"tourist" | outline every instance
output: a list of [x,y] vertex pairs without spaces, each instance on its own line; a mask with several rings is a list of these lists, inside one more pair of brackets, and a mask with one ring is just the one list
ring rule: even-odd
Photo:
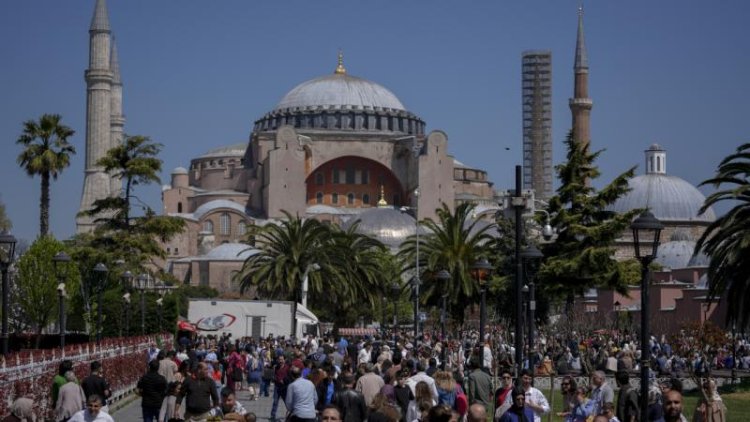
[[534,413],[534,422],[541,422],[541,417],[550,412],[550,407],[546,398],[541,391],[530,385],[532,379],[530,370],[521,370],[521,385],[526,394],[525,399],[525,405],[531,408]]
[[616,414],[617,418],[622,422],[632,422],[638,419],[640,410],[638,392],[630,386],[629,379],[629,374],[625,371],[618,371],[615,375],[615,379],[619,389],[617,401]]
[[141,396],[142,417],[145,422],[149,422],[156,421],[163,403],[168,384],[165,377],[159,374],[160,363],[156,359],[148,362],[148,371],[145,375],[141,377],[137,384],[136,392]]
[[54,376],[52,386],[52,408],[56,407],[59,391],[60,387],[61,387],[68,382],[65,377],[65,373],[73,370],[73,365],[72,361],[67,359],[61,361],[58,368],[58,373]]
[[102,411],[109,413],[109,409],[107,405],[107,400],[111,395],[111,391],[109,385],[102,375],[102,364],[98,361],[92,361],[90,365],[90,375],[83,379],[81,383],[82,388],[86,397],[87,398],[94,394],[98,395],[104,401]]
[[201,361],[196,368],[195,378],[189,378],[185,380],[178,394],[174,417],[177,418],[180,410],[183,399],[185,400],[185,421],[206,419],[210,409],[218,404],[219,400],[214,381],[209,377],[207,364]]
[[381,389],[385,384],[383,379],[376,373],[374,364],[370,363],[366,363],[359,366],[364,369],[364,375],[359,378],[356,383],[355,389],[363,394],[367,406],[369,407],[375,395],[379,393]]
[[572,413],[577,404],[577,384],[574,378],[570,376],[564,376],[561,382],[562,402],[563,403],[562,407],[563,411],[557,413],[557,416],[563,417],[566,422],[571,422],[573,419]]
[[423,381],[419,381],[415,387],[414,399],[410,403],[407,410],[406,419],[407,422],[411,422],[418,419],[421,420],[424,412],[438,403],[433,398],[428,384]]
[[496,390],[494,395],[495,399],[494,401],[495,409],[495,418],[498,418],[502,416],[512,404],[513,379],[510,370],[504,369],[501,373],[501,386]]
[[208,413],[210,417],[220,417],[224,420],[231,421],[244,421],[247,412],[241,404],[236,398],[235,392],[229,387],[224,387],[221,392],[221,403],[218,405],[213,407]]
[[481,356],[474,355],[470,360],[469,366],[471,370],[467,378],[466,385],[466,390],[468,398],[468,402],[472,404],[477,403],[483,404],[487,410],[491,408],[493,402],[492,395],[492,382],[491,378],[480,365],[482,365]]
[[715,381],[710,378],[705,380],[702,386],[703,391],[694,414],[693,421],[696,422],[726,422],[726,407],[718,393]]
[[287,420],[291,420],[291,422],[316,422],[316,412],[317,394],[314,384],[301,376],[302,371],[297,366],[291,366],[290,373],[293,380],[289,385],[287,389],[285,404],[287,408],[288,414]]
[[162,350],[158,352],[156,360],[159,362],[159,368],[158,373],[166,379],[167,383],[172,383],[170,382],[176,381],[176,375],[179,371],[179,368],[172,358],[176,354],[172,351],[168,354]]
[[114,422],[114,419],[106,412],[102,410],[103,404],[103,399],[93,393],[86,401],[86,408],[79,411],[70,418],[67,422]]
[[663,398],[663,422],[687,422],[686,417],[682,413],[682,393],[671,389]]
[[522,387],[516,387],[511,391],[512,403],[510,408],[500,417],[499,422],[532,422],[536,417],[532,409],[525,404],[526,398],[526,393]]
[[341,411],[334,405],[328,405],[325,406],[321,413],[321,422],[343,422]]
[[173,419],[172,417],[175,413],[176,403],[177,397],[181,384],[181,383],[175,381],[168,384],[166,396],[164,397],[161,408],[159,413],[158,422],[168,422]]
[[605,372],[598,370],[593,373],[591,378],[592,384],[594,387],[591,394],[591,399],[593,403],[593,413],[591,414],[597,415],[600,413],[602,408],[605,403],[614,403],[614,392],[612,388],[608,383],[606,377]]
[[354,389],[355,379],[351,373],[344,373],[341,378],[342,388],[334,394],[332,402],[340,411],[343,422],[360,422],[365,420],[367,416],[367,406],[363,395]]
[[15,400],[10,407],[10,414],[1,420],[1,422],[28,422],[35,421],[36,418],[33,412],[34,408],[34,403],[32,399],[24,397],[20,397]]
[[274,368],[274,391],[271,411],[270,416],[270,420],[273,421],[276,419],[276,414],[277,412],[279,399],[284,400],[286,395],[286,380],[287,374],[290,368],[290,365],[286,363],[286,359],[282,352],[277,355],[277,362]]
[[67,421],[77,412],[83,409],[86,402],[85,395],[72,369],[64,374],[66,382],[59,390],[55,412],[55,420],[58,422]]
[[581,386],[576,389],[576,404],[570,416],[569,420],[572,422],[586,422],[589,417],[597,415],[594,411],[596,405],[594,401],[586,397],[586,388]]

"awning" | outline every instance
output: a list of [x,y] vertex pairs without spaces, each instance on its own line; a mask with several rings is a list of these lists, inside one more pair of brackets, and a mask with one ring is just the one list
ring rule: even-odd
[[185,331],[196,332],[196,329],[194,325],[187,321],[178,321],[177,324],[177,329],[181,331]]

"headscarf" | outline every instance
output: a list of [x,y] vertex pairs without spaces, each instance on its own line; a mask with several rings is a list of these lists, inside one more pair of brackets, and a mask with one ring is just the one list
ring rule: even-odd
[[22,397],[15,400],[10,408],[10,413],[24,421],[36,421],[36,417],[33,413],[34,403],[30,398],[26,398]]

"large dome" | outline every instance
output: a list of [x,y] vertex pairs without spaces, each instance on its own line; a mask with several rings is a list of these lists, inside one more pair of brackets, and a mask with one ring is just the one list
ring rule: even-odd
[[309,108],[316,108],[321,106],[325,108],[344,109],[349,108],[362,110],[379,108],[406,111],[405,107],[393,93],[384,87],[376,83],[343,73],[334,73],[303,82],[287,93],[276,106],[277,110],[298,108],[303,110]]
[[655,217],[663,221],[704,222],[712,222],[716,219],[714,211],[710,208],[700,215],[698,213],[705,200],[705,196],[695,187],[679,177],[662,174],[647,174],[634,177],[628,182],[632,190],[617,200],[612,209],[617,212],[625,212],[639,208],[649,208]]
[[647,208],[660,220],[667,222],[690,222],[709,223],[715,221],[716,217],[712,208],[707,209],[704,213],[699,215],[699,212],[705,201],[705,196],[694,186],[679,177],[667,175],[666,170],[666,150],[658,144],[653,144],[645,151],[646,157],[646,174],[635,177],[629,180],[630,191],[616,201],[611,208],[614,211],[622,213],[641,208]]
[[[403,241],[416,233],[416,222],[414,218],[407,213],[388,207],[390,208],[372,208],[352,218],[343,225],[344,230],[350,228],[356,221],[360,222],[356,231],[361,234],[372,236],[391,248],[398,248]],[[423,233],[422,228],[419,233]]]

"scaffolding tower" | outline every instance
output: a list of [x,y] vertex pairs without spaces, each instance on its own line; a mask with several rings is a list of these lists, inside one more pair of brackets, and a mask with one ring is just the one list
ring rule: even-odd
[[551,50],[535,50],[522,52],[522,98],[523,120],[523,189],[534,189],[537,198],[547,200],[553,195],[552,127],[551,98]]

